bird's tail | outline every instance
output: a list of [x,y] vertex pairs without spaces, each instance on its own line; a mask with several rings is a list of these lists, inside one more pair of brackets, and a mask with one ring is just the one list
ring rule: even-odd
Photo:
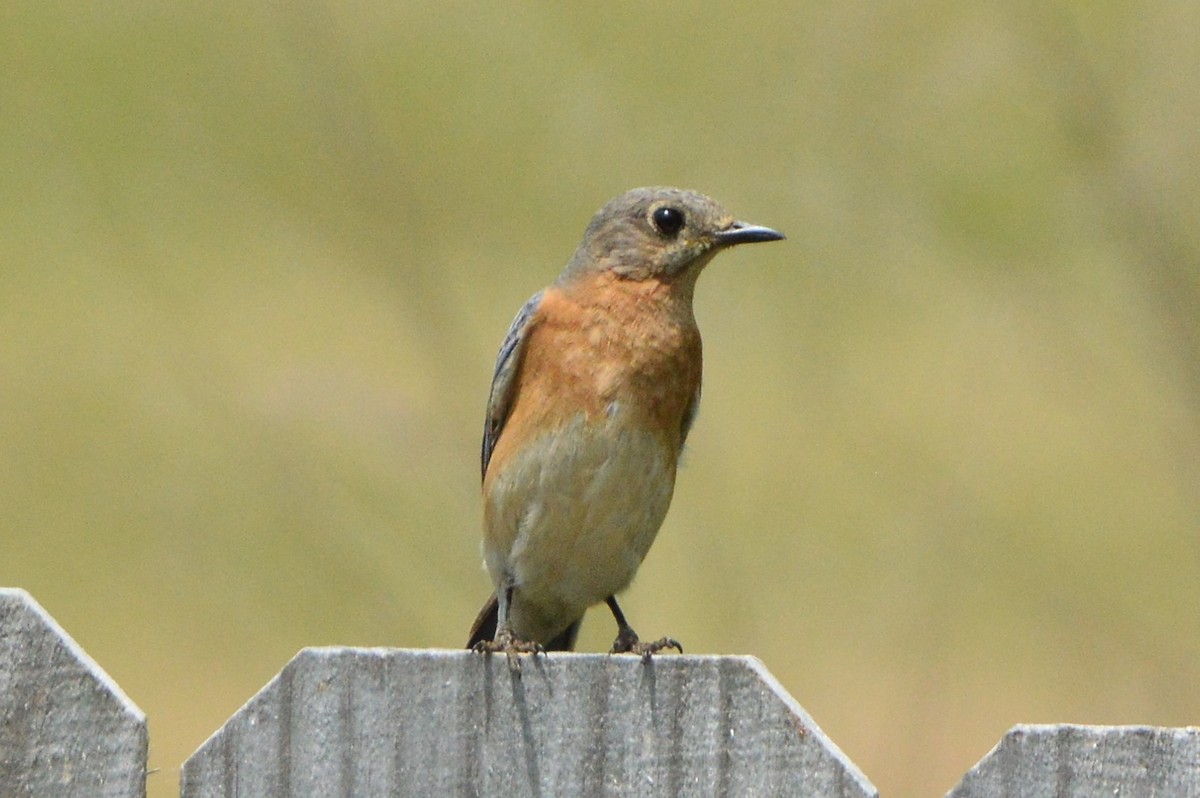
[[498,622],[498,601],[493,594],[482,608],[472,625],[466,648],[473,648],[478,642],[494,640]]
[[[496,632],[498,620],[498,602],[494,594],[485,604],[476,618],[471,628],[467,648],[471,648],[480,641],[489,641],[494,639]],[[582,617],[574,622],[544,645],[546,651],[573,651],[577,636],[582,622]]]

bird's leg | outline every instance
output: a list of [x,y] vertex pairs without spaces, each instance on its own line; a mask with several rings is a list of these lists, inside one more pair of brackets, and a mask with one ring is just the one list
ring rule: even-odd
[[658,653],[667,648],[674,648],[682,655],[683,649],[680,643],[673,638],[665,637],[653,642],[642,642],[633,628],[631,627],[613,595],[606,598],[606,603],[611,611],[618,626],[618,633],[609,654],[632,653],[640,655],[644,661],[649,661],[654,653]]
[[514,588],[513,584],[507,584],[498,597],[497,630],[493,640],[480,640],[473,647],[474,651],[485,654],[504,653],[507,657],[510,668],[518,669],[517,654],[527,653],[535,655],[546,652],[542,645],[536,642],[519,640],[511,628],[508,619]]

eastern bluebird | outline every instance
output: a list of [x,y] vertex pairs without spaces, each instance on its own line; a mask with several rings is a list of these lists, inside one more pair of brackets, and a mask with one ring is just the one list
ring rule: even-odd
[[679,457],[699,404],[702,363],[701,337],[693,313],[693,292],[698,275],[718,251],[737,244],[783,239],[775,230],[738,221],[709,197],[675,188],[636,188],[612,200],[591,220],[579,247],[557,280],[523,305],[500,348],[488,401],[482,446],[484,514],[483,553],[495,592],[475,621],[468,646],[480,651],[522,652],[572,649],[586,609],[604,600],[619,626],[611,653],[632,652],[647,656],[668,646],[683,650],[672,638],[643,644],[624,617],[614,595],[628,586],[656,536],[670,505]]

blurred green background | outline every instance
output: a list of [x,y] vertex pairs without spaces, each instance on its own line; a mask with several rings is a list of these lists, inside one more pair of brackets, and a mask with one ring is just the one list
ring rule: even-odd
[[[632,185],[677,184],[711,193],[741,217],[786,231],[788,242],[722,255],[701,280],[696,311],[707,340],[705,400],[669,518],[625,604],[645,635],[675,634],[691,652],[755,653],[888,796],[941,795],[1016,722],[1200,724],[1200,92],[1200,4],[1185,2],[892,2],[579,4],[122,2],[13,3],[0,9],[0,584],[28,588],[150,715],[153,796],[173,796],[180,762],[304,645],[459,646],[489,587],[479,559],[478,441],[494,353],[517,307],[559,271],[595,209]],[[606,649],[614,628],[602,610],[584,626],[583,649]]]

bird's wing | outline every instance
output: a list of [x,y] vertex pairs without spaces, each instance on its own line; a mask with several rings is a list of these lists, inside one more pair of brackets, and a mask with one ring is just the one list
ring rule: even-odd
[[493,450],[507,420],[512,404],[517,374],[523,354],[524,345],[531,320],[542,300],[542,292],[538,292],[526,302],[513,321],[499,351],[495,367],[487,409],[482,441],[481,468],[482,476],[486,474]]
[[688,435],[698,413],[701,396],[701,385],[697,384],[695,391],[689,403],[685,408],[681,428],[681,433],[679,445],[680,450],[682,451]]

